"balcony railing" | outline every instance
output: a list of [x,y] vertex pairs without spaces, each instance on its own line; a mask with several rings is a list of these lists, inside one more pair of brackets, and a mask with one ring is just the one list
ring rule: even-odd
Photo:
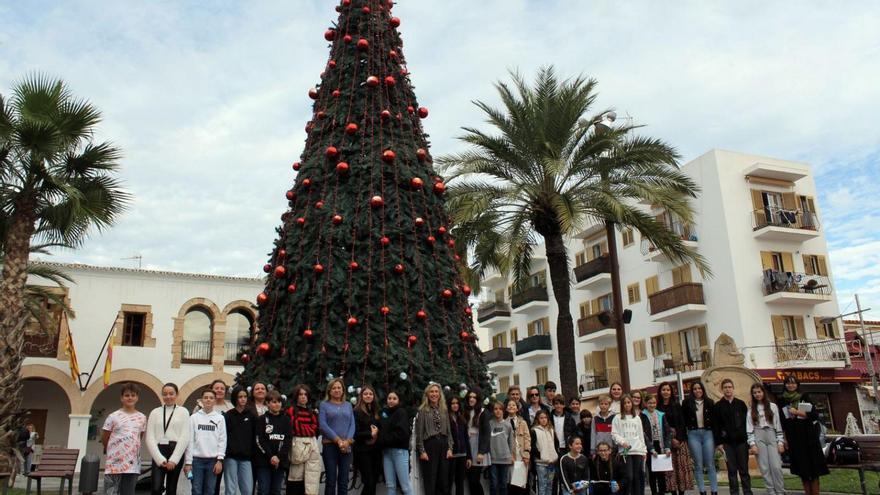
[[[697,239],[696,233],[691,230],[690,226],[677,220],[673,221],[666,220],[663,223],[670,231],[684,241],[696,241]],[[658,250],[658,249],[650,239],[643,237],[641,243],[641,254],[645,256]]]
[[513,353],[511,348],[505,347],[497,347],[483,353],[484,363],[489,364],[497,362],[513,362]]
[[797,209],[789,209],[774,207],[764,207],[764,208],[753,210],[751,214],[753,221],[753,230],[757,230],[769,226],[796,229],[813,230],[818,231],[820,227],[818,216],[815,212]]
[[514,309],[531,302],[538,301],[548,301],[548,295],[547,288],[542,286],[536,286],[523,290],[523,291],[513,295],[511,299],[511,305]]
[[516,356],[519,356],[537,350],[552,350],[552,344],[550,335],[534,335],[520,340],[515,343]]
[[490,302],[479,306],[478,313],[478,322],[481,323],[495,317],[510,317],[510,308],[505,302]]
[[580,392],[582,393],[608,388],[610,384],[604,374],[582,374],[580,381]]
[[245,347],[249,344],[245,342],[224,342],[225,364],[240,364],[238,357],[244,347]]
[[212,341],[184,341],[182,344],[182,362],[194,364],[207,364],[211,362],[212,352]]
[[24,337],[23,352],[26,357],[44,357],[53,358],[57,356],[58,348],[58,334],[54,334],[50,335],[45,333],[31,334],[26,333]]
[[600,313],[582,318],[577,321],[578,331],[578,335],[582,337],[607,329],[616,328],[616,318],[612,311],[604,311]]
[[705,304],[703,293],[703,287],[701,283],[682,283],[657,292],[649,296],[650,315],[653,315],[681,306],[689,304]]
[[781,341],[777,342],[775,349],[775,354],[777,363],[838,361],[845,361],[847,356],[847,350],[845,344],[841,341],[833,339],[803,339],[805,340]]
[[773,270],[765,270],[763,273],[763,282],[764,294],[768,295],[781,292],[788,292],[819,295],[832,295],[832,290],[830,280],[827,276],[815,275],[793,272],[781,272]]
[[655,379],[675,374],[679,372],[683,373],[687,372],[704,370],[712,366],[712,358],[711,351],[707,348],[696,349],[688,355],[682,354],[667,355],[655,357],[654,374]]
[[574,268],[574,273],[576,281],[579,282],[586,280],[602,273],[610,273],[610,259],[606,254],[593,260],[589,261]]

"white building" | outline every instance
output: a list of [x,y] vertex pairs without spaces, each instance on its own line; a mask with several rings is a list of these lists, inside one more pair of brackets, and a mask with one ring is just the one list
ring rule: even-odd
[[[769,384],[781,382],[781,373],[796,369],[800,377],[816,377],[810,388],[827,399],[822,407],[828,410],[831,394],[843,393],[856,399],[850,381],[859,382],[861,377],[849,376],[847,351],[838,323],[821,324],[820,317],[839,315],[812,173],[807,164],[714,149],[681,167],[703,191],[693,203],[696,221],[689,226],[650,205],[642,206],[669,226],[708,260],[714,276],[706,279],[691,265],[677,266],[633,231],[617,232],[623,310],[632,310],[632,322],[626,326],[631,385],[635,388],[648,388],[682,373],[685,380],[695,380],[712,362],[712,346],[722,332],[732,337],[745,356],[746,366],[756,369]],[[495,272],[485,276],[481,284],[487,301],[479,308],[477,320],[484,331],[482,343],[491,372],[497,373],[501,392],[510,384],[539,384],[559,378],[555,331],[557,313],[542,245],[534,256],[530,289],[511,295],[510,280]],[[591,400],[608,391],[608,384],[620,379],[612,309],[611,284],[604,226],[594,225],[568,241],[573,286],[570,310],[576,321],[576,351],[583,400]],[[832,405],[830,415],[835,423],[844,420],[846,413]]]
[[[146,413],[160,404],[162,385],[169,381],[180,386],[180,402],[190,408],[194,405],[198,391],[218,378],[230,384],[242,367],[237,361],[238,350],[250,341],[257,315],[252,302],[264,285],[259,278],[242,278],[79,265],[54,264],[75,279],[63,292],[75,314],[70,318],[63,316],[57,307],[48,306],[56,332],[51,338],[41,337],[36,327],[30,328],[25,345],[26,358],[22,370],[25,379],[23,408],[29,412],[28,422],[34,423],[40,436],[39,446],[65,446],[79,449],[81,457],[87,452],[100,454],[100,429],[107,415],[120,407],[119,388],[121,382],[134,381],[141,387],[138,409]],[[104,344],[109,333],[114,344],[110,385],[105,390],[103,380],[105,357]],[[72,380],[67,349],[68,335],[72,335],[81,374],[81,385]],[[28,283],[49,286],[44,280],[32,279]],[[87,375],[94,365],[94,373],[87,385]]]

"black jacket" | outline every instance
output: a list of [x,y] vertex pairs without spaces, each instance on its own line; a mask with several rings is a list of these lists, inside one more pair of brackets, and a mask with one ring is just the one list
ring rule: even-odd
[[375,416],[365,413],[357,408],[354,413],[355,421],[355,430],[353,452],[369,452],[377,449],[378,435],[376,443],[368,444],[372,438],[372,431],[371,426],[380,427],[380,421]]
[[581,455],[576,459],[568,454],[565,454],[560,460],[559,464],[560,468],[560,481],[569,492],[574,492],[572,485],[574,481],[585,481],[590,479],[589,458],[585,455]]
[[741,400],[735,397],[732,402],[722,398],[713,406],[713,429],[716,445],[728,444],[729,445],[738,445],[747,441],[746,424],[748,413],[748,406]]
[[388,448],[409,449],[410,429],[410,425],[411,421],[408,414],[404,408],[398,407],[386,409],[380,417],[379,446],[384,449]]
[[[671,429],[669,426],[666,415],[660,411],[660,423],[659,427],[662,438],[654,438],[653,432],[647,410],[643,410],[640,414],[643,424],[644,436],[649,455],[655,452],[655,442],[664,449],[671,449]],[[657,454],[662,454],[664,451],[658,451]]]
[[687,438],[683,410],[681,406],[673,396],[668,405],[663,405],[658,401],[657,409],[664,413],[667,424],[672,431],[672,437],[680,442],[686,442]]
[[[596,456],[591,463],[591,472],[590,479],[594,481],[616,481],[619,486],[618,493],[627,493],[625,489],[625,468],[619,456],[612,455],[607,462]],[[610,484],[598,483],[592,486],[592,495],[612,495]]]
[[[698,429],[696,414],[696,403],[692,396],[685,399],[682,405],[682,412],[686,431]],[[713,429],[713,415],[714,403],[711,398],[705,397],[703,406],[704,424],[704,428],[711,430]]]
[[257,453],[253,457],[253,463],[258,466],[269,466],[271,457],[276,456],[281,460],[278,469],[286,469],[288,462],[288,457],[292,440],[292,430],[290,417],[285,414],[273,414],[269,412],[257,419]]
[[461,415],[454,421],[451,415],[450,417],[450,432],[453,442],[453,455],[466,455],[469,460],[471,458],[470,445],[468,433],[468,425]]
[[[565,420],[564,418],[563,426],[564,442],[566,446],[563,450],[564,452],[568,452],[568,440],[577,433],[577,423],[573,416],[567,411],[563,413]],[[553,424],[555,430],[555,412],[550,413],[550,423]],[[554,437],[554,444],[558,447],[558,440]]]
[[590,448],[591,436],[592,423],[589,425],[584,425],[583,421],[578,421],[576,430],[575,434],[582,440],[582,444],[584,448],[584,453],[589,453]]
[[[530,409],[530,404],[526,403],[521,409],[520,412],[521,415],[529,426],[535,426],[530,416],[529,407]],[[553,414],[552,413],[551,409],[542,403],[540,403],[540,408],[549,414]]]
[[227,440],[226,457],[243,460],[250,460],[254,452],[257,430],[257,417],[251,409],[247,408],[241,414],[235,409],[228,410],[224,414],[226,429]]

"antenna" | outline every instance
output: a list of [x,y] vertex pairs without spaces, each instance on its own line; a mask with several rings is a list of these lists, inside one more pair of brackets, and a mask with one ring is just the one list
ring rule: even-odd
[[136,254],[130,257],[122,258],[119,260],[137,260],[138,265],[138,269],[142,269],[142,264],[143,256],[140,254]]

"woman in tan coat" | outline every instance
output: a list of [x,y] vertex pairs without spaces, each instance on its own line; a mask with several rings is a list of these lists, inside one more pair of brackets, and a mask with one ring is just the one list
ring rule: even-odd
[[[529,468],[530,455],[531,451],[531,435],[529,426],[520,414],[520,402],[512,399],[506,401],[506,419],[510,421],[514,432],[515,442],[514,461],[522,461],[527,473]],[[528,488],[516,486],[512,484],[508,486],[508,493],[512,495],[525,494]]]

